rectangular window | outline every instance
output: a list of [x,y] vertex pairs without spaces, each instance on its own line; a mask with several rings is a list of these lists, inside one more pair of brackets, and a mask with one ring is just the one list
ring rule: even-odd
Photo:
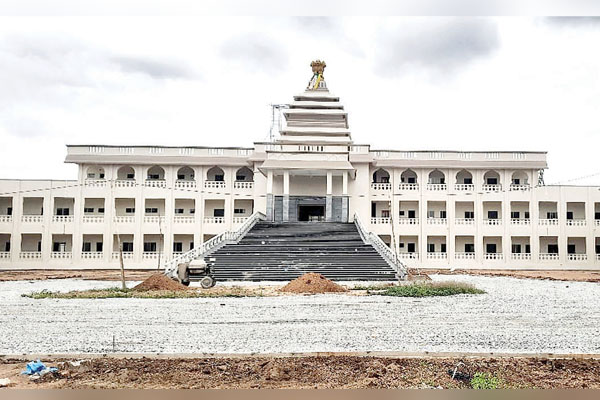
[[191,208],[193,209],[190,209],[190,214],[195,214],[195,209]]
[[409,184],[416,184],[416,177],[408,177],[407,180]]
[[547,212],[547,219],[558,219],[558,213],[556,212]]
[[151,180],[158,180],[160,179],[160,175],[158,174],[148,174],[148,179]]
[[385,176],[386,177],[381,177],[380,180],[381,183],[389,183],[389,177]]
[[4,251],[6,252],[10,252],[11,247],[11,243],[7,241],[6,243],[5,241],[5,246]]
[[486,243],[486,253],[491,254],[495,254],[497,250],[497,248],[496,244],[492,243],[488,243],[487,245]]
[[496,178],[487,178],[486,184],[487,183],[489,185],[497,185],[498,183],[498,179]]
[[66,243],[64,242],[54,242],[53,245],[53,252],[65,252],[66,248]]
[[474,211],[465,211],[464,216],[465,219],[474,219]]
[[441,251],[442,253],[446,253],[446,243],[443,243],[439,246],[441,247]]
[[512,247],[512,252],[513,254],[517,254],[521,253],[521,245],[519,244],[513,244]]
[[572,220],[574,219],[574,215],[572,211],[567,211],[566,216],[567,220]]
[[247,210],[243,209],[234,209],[234,214],[245,214],[245,211]]
[[194,242],[190,242],[189,249],[190,250],[192,250],[194,247]]
[[134,173],[127,173],[126,175],[126,179],[134,179]]
[[389,218],[390,215],[390,211],[388,210],[381,210],[381,216],[384,218]]
[[125,252],[133,252],[133,242],[122,242],[122,251]]
[[183,180],[185,179],[185,175],[181,174],[178,174],[177,177],[178,180]]
[[464,184],[472,185],[473,183],[473,182],[472,178],[464,178]]
[[173,251],[176,252],[182,252],[183,250],[183,243],[179,242],[174,242],[173,245]]
[[435,244],[433,243],[429,243],[428,246],[428,252],[433,253],[435,252]]
[[87,176],[88,179],[93,179],[95,176],[95,174],[93,173],[88,173]]
[[558,254],[559,250],[558,248],[558,244],[548,244],[547,249],[547,250],[549,254]]
[[401,217],[405,215],[405,211],[404,210],[400,210],[399,213],[399,214]]
[[407,252],[410,253],[414,253],[416,251],[416,247],[415,243],[407,243]]
[[511,219],[519,219],[520,217],[520,212],[516,211],[512,211],[514,212],[511,212]]
[[475,248],[473,243],[466,243],[464,246],[464,251],[467,253],[473,253],[475,252]]
[[184,213],[184,209],[182,208],[176,208],[175,210],[175,214],[182,214]]
[[219,182],[223,182],[224,180],[224,175],[222,174],[216,174],[214,180]]
[[94,208],[90,207],[85,207],[84,209],[84,213],[92,213],[94,212]]
[[143,251],[146,252],[156,252],[157,246],[156,242],[145,242],[144,244]]
[[530,219],[530,215],[529,211],[525,211],[527,212],[524,212],[524,219]]
[[99,173],[99,177],[100,179],[104,179],[105,175],[104,173]]
[[498,219],[498,211],[488,211],[488,219]]
[[[595,220],[600,220],[600,212],[595,212]],[[12,210],[10,207],[9,210]],[[7,214],[10,215],[10,214],[11,213]]]
[[400,248],[404,248],[405,245],[402,241],[399,245]]
[[101,242],[97,242],[96,245],[96,252],[102,252],[103,250],[103,243]]
[[56,215],[59,216],[66,216],[70,215],[70,211],[69,208],[57,208],[56,211]]
[[127,208],[125,208],[125,213],[127,214],[131,214],[135,213],[135,208],[131,207]]
[[100,214],[104,214],[105,210],[105,208],[103,207],[99,207],[98,209],[98,213]]
[[145,213],[148,214],[157,214],[158,212],[158,208],[154,208],[150,207],[151,208],[145,208]]
[[8,216],[12,215],[13,208],[12,207],[8,207],[7,210],[7,215],[10,215]]
[[576,245],[574,244],[568,244],[567,249],[568,254],[575,254],[576,252]]
[[513,180],[513,184],[516,185],[520,185],[520,179],[518,178],[514,178]]
[[447,218],[446,210],[441,210],[440,213],[440,218]]
[[408,218],[414,218],[412,219],[416,218],[416,211],[414,210],[408,210]]
[[428,213],[428,218],[435,218],[435,212],[433,210],[429,210]]
[[531,252],[531,248],[529,244],[526,244],[525,247],[525,253],[530,254]]
[[245,178],[247,178],[243,175],[236,175],[236,180],[239,181],[245,181]]
[[214,209],[213,212],[213,216],[216,217],[224,217],[224,209]]
[[82,247],[82,251],[85,252],[91,252],[91,243],[89,242],[84,242]]

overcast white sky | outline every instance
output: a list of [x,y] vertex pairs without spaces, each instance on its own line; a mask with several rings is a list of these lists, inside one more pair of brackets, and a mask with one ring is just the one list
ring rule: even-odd
[[[35,178],[74,179],[75,167],[63,164],[67,144],[131,144],[249,146],[268,137],[270,122],[270,103],[288,103],[294,94],[302,91],[311,75],[310,61],[319,57],[327,62],[325,75],[330,91],[340,96],[350,114],[350,126],[355,143],[370,143],[374,149],[547,150],[550,168],[546,175],[547,184],[599,173],[598,152],[600,145],[600,19],[496,18],[422,18],[162,17],[40,17],[1,17],[0,30],[0,178]],[[600,184],[600,175],[573,183]]]

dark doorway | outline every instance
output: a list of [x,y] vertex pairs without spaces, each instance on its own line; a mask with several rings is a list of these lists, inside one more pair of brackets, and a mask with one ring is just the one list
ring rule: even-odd
[[325,206],[319,205],[298,205],[298,220],[301,221],[315,222],[320,221],[325,221]]

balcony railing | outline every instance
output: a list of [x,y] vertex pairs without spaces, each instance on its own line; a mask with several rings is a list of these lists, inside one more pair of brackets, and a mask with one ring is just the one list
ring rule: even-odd
[[495,226],[502,225],[502,220],[500,219],[484,219],[483,222],[484,226],[485,225]]
[[240,224],[245,222],[248,218],[249,217],[233,217],[233,223],[236,224]]
[[543,261],[558,260],[559,260],[559,254],[557,253],[540,253],[539,256],[539,260]]
[[456,252],[455,255],[455,259],[460,260],[474,260],[475,258],[475,253],[473,252]]
[[447,259],[447,253],[443,252],[428,252],[427,255],[427,259],[436,260],[436,259],[438,260]]
[[252,181],[234,181],[234,189],[252,189],[254,185],[254,182]]
[[147,187],[166,188],[167,185],[166,180],[162,179],[146,179],[145,182],[145,186]]
[[12,222],[12,215],[0,215],[0,223],[8,223]]
[[197,185],[195,180],[176,180],[175,184],[175,188],[196,188]]
[[143,220],[145,224],[146,223],[153,224],[163,223],[165,222],[165,218],[164,216],[152,215],[145,215]]
[[501,260],[505,257],[503,257],[503,253],[484,253],[484,259],[487,260]]
[[225,182],[223,181],[212,181],[206,180],[208,181],[204,181],[204,187],[207,188],[225,188]]
[[397,255],[402,259],[417,260],[419,259],[419,253],[415,252],[408,252],[402,253],[402,252]]
[[382,224],[389,224],[391,220],[390,217],[371,217],[371,224],[379,225]]
[[428,217],[427,220],[427,224],[430,225],[446,225],[447,223],[447,218],[438,218]]
[[542,226],[557,226],[558,224],[558,219],[539,219],[539,225]]
[[84,183],[85,186],[90,187],[104,187],[107,185],[107,181],[103,179],[86,179]]
[[40,251],[21,251],[19,257],[22,259],[30,259],[28,260],[35,259],[41,259],[42,257],[42,252]]
[[21,221],[25,223],[39,223],[43,222],[44,216],[42,215],[22,215],[21,217]]
[[371,188],[375,190],[381,190],[386,191],[391,190],[391,183],[387,182],[372,182],[371,184]]
[[475,219],[473,218],[456,218],[455,220],[455,224],[458,225],[474,225],[475,221]]
[[415,191],[419,189],[419,185],[416,183],[400,183],[399,186],[399,190]]
[[511,255],[511,259],[516,260],[531,260],[531,253],[512,253]]
[[427,190],[432,191],[445,191],[447,190],[447,186],[446,184],[438,183],[428,183],[427,186]]
[[83,259],[90,260],[94,260],[103,259],[104,253],[100,251],[96,252],[82,252],[81,254],[81,258]]
[[215,217],[205,216],[204,219],[204,223],[211,224],[224,224],[225,222],[225,217]]
[[135,221],[135,216],[127,215],[129,216],[118,216],[118,215],[114,217],[114,222],[117,223],[134,223]]
[[58,251],[54,252],[55,251],[51,252],[51,258],[54,259],[71,259],[72,257],[72,252],[68,251]]
[[4,252],[0,252],[0,260],[9,260],[11,257],[11,252],[9,251],[2,251]]
[[120,187],[118,188],[127,187],[135,187],[136,185],[136,180],[132,179],[117,179],[115,182],[115,187]]
[[142,255],[142,259],[146,260],[153,259],[158,259],[160,256],[161,258],[163,257],[163,253],[161,252],[143,252]]
[[175,215],[174,218],[174,223],[189,224],[194,223],[195,221],[195,216],[191,215]]
[[70,215],[53,215],[52,218],[52,222],[65,223],[72,223],[74,218]]
[[531,189],[530,185],[528,184],[511,184],[509,188],[510,191],[527,191]]
[[500,192],[502,189],[502,185],[500,184],[483,184],[482,186],[482,190],[485,192]]
[[419,218],[404,218],[402,217],[398,219],[398,223],[402,225],[418,225],[419,223]]
[[102,215],[84,215],[83,218],[83,222],[86,223],[103,223],[104,221],[104,216]]
[[530,219],[512,218],[511,221],[511,225],[530,225],[531,222]]
[[[130,260],[134,258],[134,252],[129,252],[123,251],[122,253],[124,261],[125,260]],[[118,251],[116,251],[112,253],[112,259],[114,260],[118,260],[120,256],[120,252]]]
[[570,261],[585,261],[588,259],[587,254],[567,254],[567,259]]
[[586,220],[584,219],[567,219],[566,221],[566,225],[569,226],[586,226]]
[[475,187],[475,185],[473,184],[455,184],[454,187],[456,191],[474,191]]

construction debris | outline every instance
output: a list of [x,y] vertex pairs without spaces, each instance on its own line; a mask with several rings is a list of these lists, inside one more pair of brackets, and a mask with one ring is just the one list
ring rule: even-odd
[[347,292],[347,289],[335,283],[318,273],[314,273],[307,273],[292,281],[279,290],[282,292],[293,293],[310,293],[312,294],[323,293]]
[[10,379],[8,378],[4,378],[0,379],[0,388],[3,387],[8,387],[11,383]]
[[187,290],[187,287],[178,282],[175,281],[165,275],[161,273],[157,273],[152,275],[132,289],[139,291],[157,290],[178,291],[183,291]]

